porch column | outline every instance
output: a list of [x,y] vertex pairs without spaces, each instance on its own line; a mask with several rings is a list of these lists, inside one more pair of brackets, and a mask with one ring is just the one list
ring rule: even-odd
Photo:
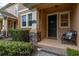
[[2,31],[5,31],[5,35],[7,38],[7,18],[4,17],[3,22],[2,26],[3,24],[2,28]]

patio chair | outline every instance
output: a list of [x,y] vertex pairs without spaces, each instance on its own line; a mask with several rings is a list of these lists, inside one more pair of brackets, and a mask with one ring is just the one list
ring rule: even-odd
[[62,43],[66,41],[68,43],[72,43],[76,45],[77,45],[76,42],[77,32],[72,30],[68,32],[67,31],[64,35],[63,33],[62,39]]

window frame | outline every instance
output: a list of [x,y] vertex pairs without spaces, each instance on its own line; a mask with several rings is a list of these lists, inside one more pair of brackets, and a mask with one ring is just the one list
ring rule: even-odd
[[[27,17],[26,12],[25,14],[21,14],[21,23],[20,21],[21,25],[21,28],[26,28],[27,26]],[[22,26],[22,16],[25,15],[26,15],[26,26]]]
[[[28,13],[21,14],[21,23],[20,21],[21,25],[21,28],[31,28],[33,26],[29,26],[28,15],[29,14],[31,14],[32,13],[32,21],[33,19],[33,13],[32,12],[27,12]],[[26,26],[22,26],[22,16],[25,15],[26,15]]]
[[[59,13],[59,28],[70,28],[70,11],[65,11],[67,12],[63,12]],[[61,26],[61,15],[64,14],[68,14],[68,26]]]
[[[33,16],[32,12],[28,12],[30,13],[27,13],[27,19],[29,16],[29,14],[32,14],[32,18],[33,18]],[[33,25],[29,26],[29,18],[28,21],[28,26],[31,27]],[[32,21],[32,19],[30,20]]]
[[[32,12],[28,12],[27,14],[26,12],[27,18],[28,19],[28,15],[28,14],[32,14],[32,21],[33,19],[33,13]],[[29,20],[28,20],[27,21],[28,28],[31,28],[33,26],[29,26]]]

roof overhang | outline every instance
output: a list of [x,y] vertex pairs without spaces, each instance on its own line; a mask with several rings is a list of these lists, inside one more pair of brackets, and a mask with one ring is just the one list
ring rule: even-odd
[[15,19],[17,19],[17,17],[7,12],[2,12],[1,14],[0,12],[1,15],[0,16],[3,17],[7,17]]
[[5,9],[14,4],[16,3],[8,3],[8,4],[1,8],[2,9],[4,10]]
[[62,4],[64,3],[24,3],[23,5],[28,8],[30,9],[34,8],[41,9],[49,8],[55,6],[57,6]]
[[28,8],[32,8],[33,7],[38,6],[42,3],[24,3],[23,5]]

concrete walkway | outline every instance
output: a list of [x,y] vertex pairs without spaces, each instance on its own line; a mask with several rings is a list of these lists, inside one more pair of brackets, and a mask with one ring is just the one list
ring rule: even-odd
[[39,51],[37,55],[35,56],[57,56],[54,54],[48,53],[44,51]]
[[59,56],[57,54],[53,53],[50,52],[42,49],[43,48],[39,48],[37,49],[38,51],[33,55],[36,56]]

